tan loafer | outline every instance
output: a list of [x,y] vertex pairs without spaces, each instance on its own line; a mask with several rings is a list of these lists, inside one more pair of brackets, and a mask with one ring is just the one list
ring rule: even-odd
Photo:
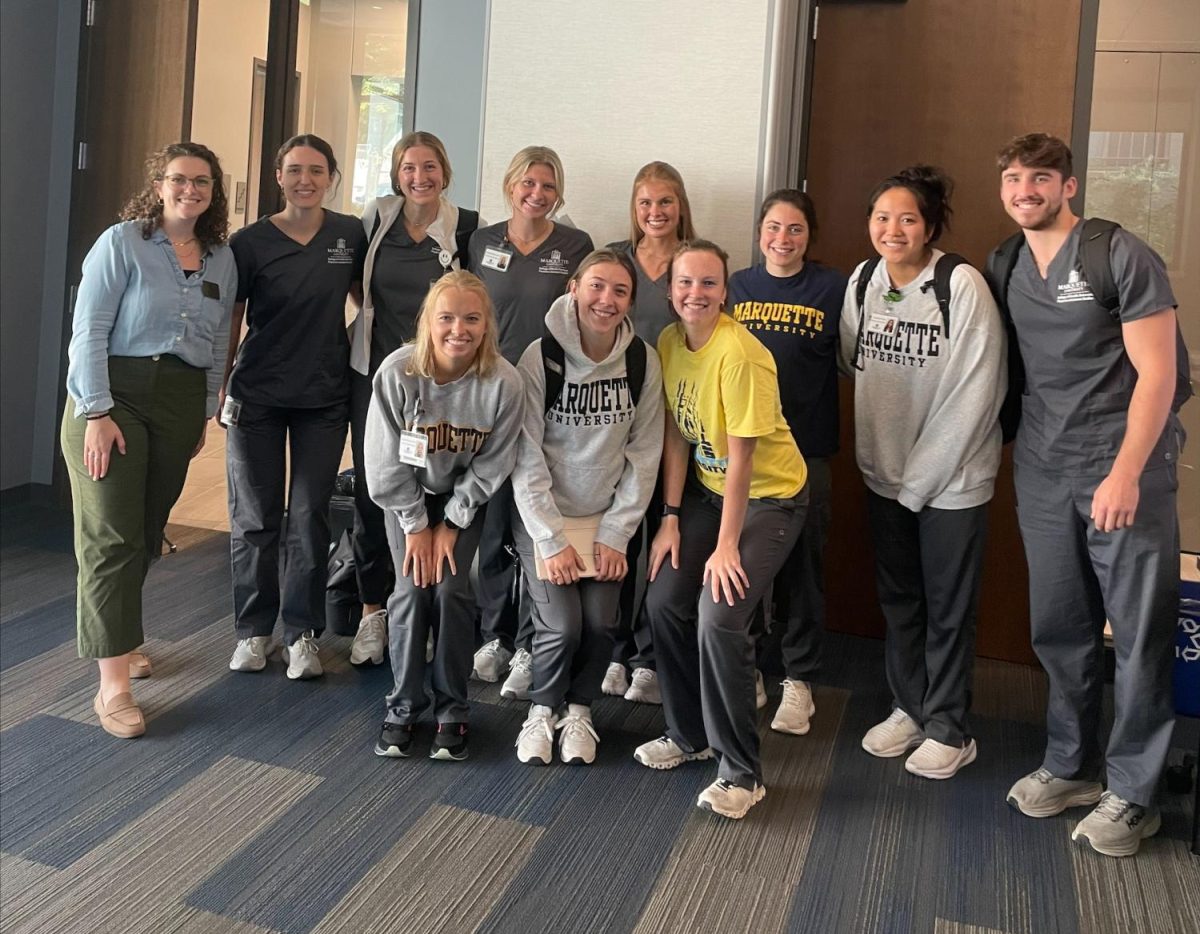
[[142,679],[150,677],[152,673],[152,667],[151,662],[147,655],[140,651],[134,651],[129,654],[129,677],[132,679]]
[[107,705],[103,705],[100,692],[95,698],[94,707],[102,727],[108,733],[119,738],[134,738],[142,735],[145,731],[145,721],[141,710],[131,693],[125,692],[113,697]]

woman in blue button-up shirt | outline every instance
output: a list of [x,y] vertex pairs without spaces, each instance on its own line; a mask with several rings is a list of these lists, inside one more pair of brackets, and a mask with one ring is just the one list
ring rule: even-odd
[[131,693],[130,679],[150,675],[149,659],[136,650],[143,642],[141,592],[148,566],[160,552],[163,528],[184,484],[189,461],[203,446],[206,418],[215,415],[238,276],[227,243],[228,209],[218,157],[201,144],[180,143],[167,146],[148,159],[146,187],[124,207],[123,221],[104,231],[84,261],[69,348],[68,395],[60,437],[72,491],[78,571],[78,647],[80,656],[99,660],[100,688],[93,704],[104,730],[126,739],[144,733],[143,716]]

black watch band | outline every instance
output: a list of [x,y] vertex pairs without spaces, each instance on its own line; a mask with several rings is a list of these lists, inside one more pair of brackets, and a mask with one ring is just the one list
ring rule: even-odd
[[680,513],[680,507],[664,504],[662,508],[662,517],[665,518],[671,516],[679,517]]
[[444,515],[442,520],[444,525],[449,529],[456,530],[461,530],[461,527],[454,522],[448,515]]

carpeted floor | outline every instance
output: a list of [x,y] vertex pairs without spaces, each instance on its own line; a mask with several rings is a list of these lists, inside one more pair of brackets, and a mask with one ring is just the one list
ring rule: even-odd
[[[75,658],[74,570],[68,522],[42,506],[9,505],[0,510],[0,928],[9,932],[344,932],[739,931],[1072,934],[1200,931],[1200,858],[1189,855],[1191,796],[1164,796],[1163,828],[1136,860],[1112,861],[1070,845],[1068,833],[1082,811],[1043,821],[1023,818],[1003,801],[1010,782],[1039,763],[1044,680],[1032,669],[981,660],[977,669],[974,723],[980,758],[951,782],[931,782],[906,774],[902,760],[875,760],[858,747],[863,731],[888,711],[880,642],[831,636],[812,732],[801,738],[767,730],[776,695],[761,718],[768,796],[741,824],[696,810],[694,797],[714,776],[709,762],[656,773],[631,760],[634,745],[661,732],[660,710],[608,698],[594,708],[601,753],[592,768],[522,766],[512,748],[526,705],[500,699],[496,685],[475,685],[470,761],[384,760],[371,753],[391,675],[387,667],[357,670],[347,662],[348,639],[323,638],[324,679],[288,682],[277,654],[262,674],[235,674],[225,667],[233,644],[225,534],[172,528],[181,549],[152,570],[144,608],[155,675],[134,688],[149,720],[148,734],[135,742],[112,739],[93,722],[94,666]],[[1177,730],[1177,743],[1195,748],[1195,720]]]

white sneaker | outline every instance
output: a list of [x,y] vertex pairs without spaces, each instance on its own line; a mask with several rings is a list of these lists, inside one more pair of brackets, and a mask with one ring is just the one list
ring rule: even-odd
[[630,685],[624,694],[624,699],[628,701],[656,705],[662,705],[661,694],[655,670],[647,668],[638,668],[633,671]]
[[1142,839],[1155,835],[1161,829],[1161,816],[1158,808],[1142,806],[1126,800],[1111,791],[1104,791],[1096,808],[1081,821],[1072,832],[1072,841],[1086,845],[1097,852],[1112,857],[1132,857],[1138,851]]
[[756,669],[755,674],[756,709],[762,710],[768,703],[768,699],[765,687],[763,676],[761,671]]
[[973,738],[961,747],[943,744],[931,738],[926,738],[912,755],[906,760],[905,767],[908,772],[928,779],[947,779],[953,777],[961,767],[969,764],[975,760],[977,752],[976,742]]
[[1017,781],[1008,792],[1007,802],[1029,817],[1042,818],[1054,816],[1071,807],[1097,805],[1104,789],[1099,781],[1059,779],[1043,767]]
[[548,706],[533,704],[516,742],[518,761],[528,764],[549,764],[552,759],[554,740],[554,733],[558,720],[553,710]]
[[271,636],[255,636],[238,641],[229,664],[230,671],[261,671],[266,665],[268,656],[272,650]]
[[795,735],[804,735],[810,731],[810,719],[815,713],[815,707],[809,686],[805,681],[786,679],[782,682],[783,692],[782,699],[770,726],[772,730]]
[[749,809],[765,797],[765,787],[756,783],[752,789],[747,789],[723,779],[719,779],[700,793],[696,806],[732,819],[743,819]]
[[497,639],[487,643],[477,650],[474,655],[472,677],[478,680],[491,683],[498,681],[508,668],[510,662],[513,656]]
[[282,650],[282,656],[287,665],[287,677],[293,680],[314,678],[323,675],[323,669],[318,656],[318,647],[314,634],[311,630],[304,633],[290,646],[284,646]]
[[361,665],[369,661],[375,665],[381,664],[384,660],[388,642],[386,610],[381,609],[362,618],[352,644],[349,660],[354,665]]
[[609,664],[601,686],[602,694],[616,696],[624,696],[630,687],[624,665],[618,662],[614,662]]
[[667,734],[636,747],[634,755],[635,760],[643,765],[656,770],[672,769],[687,762],[708,760],[715,756],[711,746],[694,753],[685,752]]
[[872,727],[865,735],[862,741],[862,748],[873,755],[880,757],[897,757],[921,744],[924,739],[923,732],[911,718],[900,708],[895,708],[886,720]]
[[532,657],[529,651],[519,648],[513,657],[509,674],[501,689],[501,696],[505,698],[524,700],[529,699],[529,692],[532,682]]
[[587,765],[594,761],[596,753],[596,745],[599,739],[592,722],[590,707],[576,704],[569,704],[567,716],[558,721],[555,730],[560,731],[559,742],[559,758],[564,764]]

